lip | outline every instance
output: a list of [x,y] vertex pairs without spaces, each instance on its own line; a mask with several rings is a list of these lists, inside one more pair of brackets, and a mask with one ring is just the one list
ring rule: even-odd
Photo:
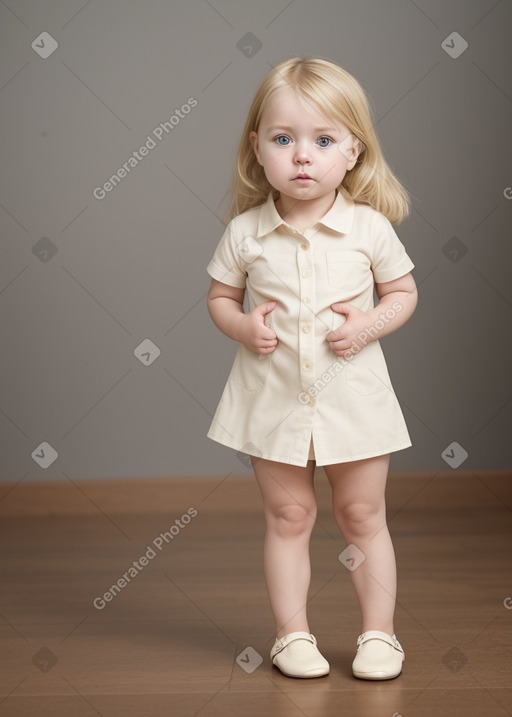
[[292,181],[313,181],[313,177],[312,179],[308,174],[304,173],[299,173],[294,177]]

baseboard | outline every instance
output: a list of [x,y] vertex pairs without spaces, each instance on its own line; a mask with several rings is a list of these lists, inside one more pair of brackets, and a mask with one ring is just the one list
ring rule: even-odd
[[[101,511],[109,515],[120,514],[153,514],[172,513],[194,507],[211,512],[226,512],[234,505],[239,510],[261,510],[261,498],[254,478],[250,475],[154,478],[132,479],[93,479],[46,481],[23,481],[0,484],[0,516],[94,515]],[[391,472],[388,479],[387,492],[388,509],[404,506],[409,502],[417,507],[441,510],[446,507],[455,508],[506,506],[512,510],[512,471],[500,470]],[[314,481],[319,504],[330,500],[330,487],[322,471],[318,470]]]

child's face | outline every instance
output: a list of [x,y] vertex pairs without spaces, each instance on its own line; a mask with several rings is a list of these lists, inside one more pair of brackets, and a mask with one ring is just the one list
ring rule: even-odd
[[302,98],[291,88],[281,88],[274,93],[263,111],[258,131],[250,133],[250,139],[258,161],[263,167],[269,183],[284,196],[299,200],[317,199],[327,195],[339,186],[345,175],[355,164],[362,145],[344,124],[334,126],[322,113],[319,105]]

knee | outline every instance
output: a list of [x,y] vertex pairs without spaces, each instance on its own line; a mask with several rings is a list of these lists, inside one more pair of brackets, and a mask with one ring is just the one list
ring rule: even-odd
[[339,506],[335,506],[334,511],[336,519],[342,531],[354,536],[363,537],[373,536],[379,529],[385,521],[385,512],[381,507],[366,503],[360,502]]
[[267,514],[267,525],[284,538],[297,537],[303,535],[310,535],[316,518],[316,506],[307,507],[297,504],[286,504],[279,507]]

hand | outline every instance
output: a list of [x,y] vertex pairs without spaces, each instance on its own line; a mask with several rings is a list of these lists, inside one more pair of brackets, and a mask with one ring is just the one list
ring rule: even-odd
[[254,308],[250,313],[241,315],[238,328],[238,340],[253,352],[264,354],[272,353],[275,349],[278,342],[276,333],[265,324],[265,316],[275,309],[277,305],[277,301],[269,301]]
[[[346,316],[346,322],[337,329],[328,333],[326,337],[335,355],[345,358],[355,355],[370,340],[365,331],[370,323],[368,316],[365,312],[350,304],[346,303],[336,303],[331,305],[331,309],[337,313],[342,314]],[[365,337],[365,342],[357,341],[362,332]]]

